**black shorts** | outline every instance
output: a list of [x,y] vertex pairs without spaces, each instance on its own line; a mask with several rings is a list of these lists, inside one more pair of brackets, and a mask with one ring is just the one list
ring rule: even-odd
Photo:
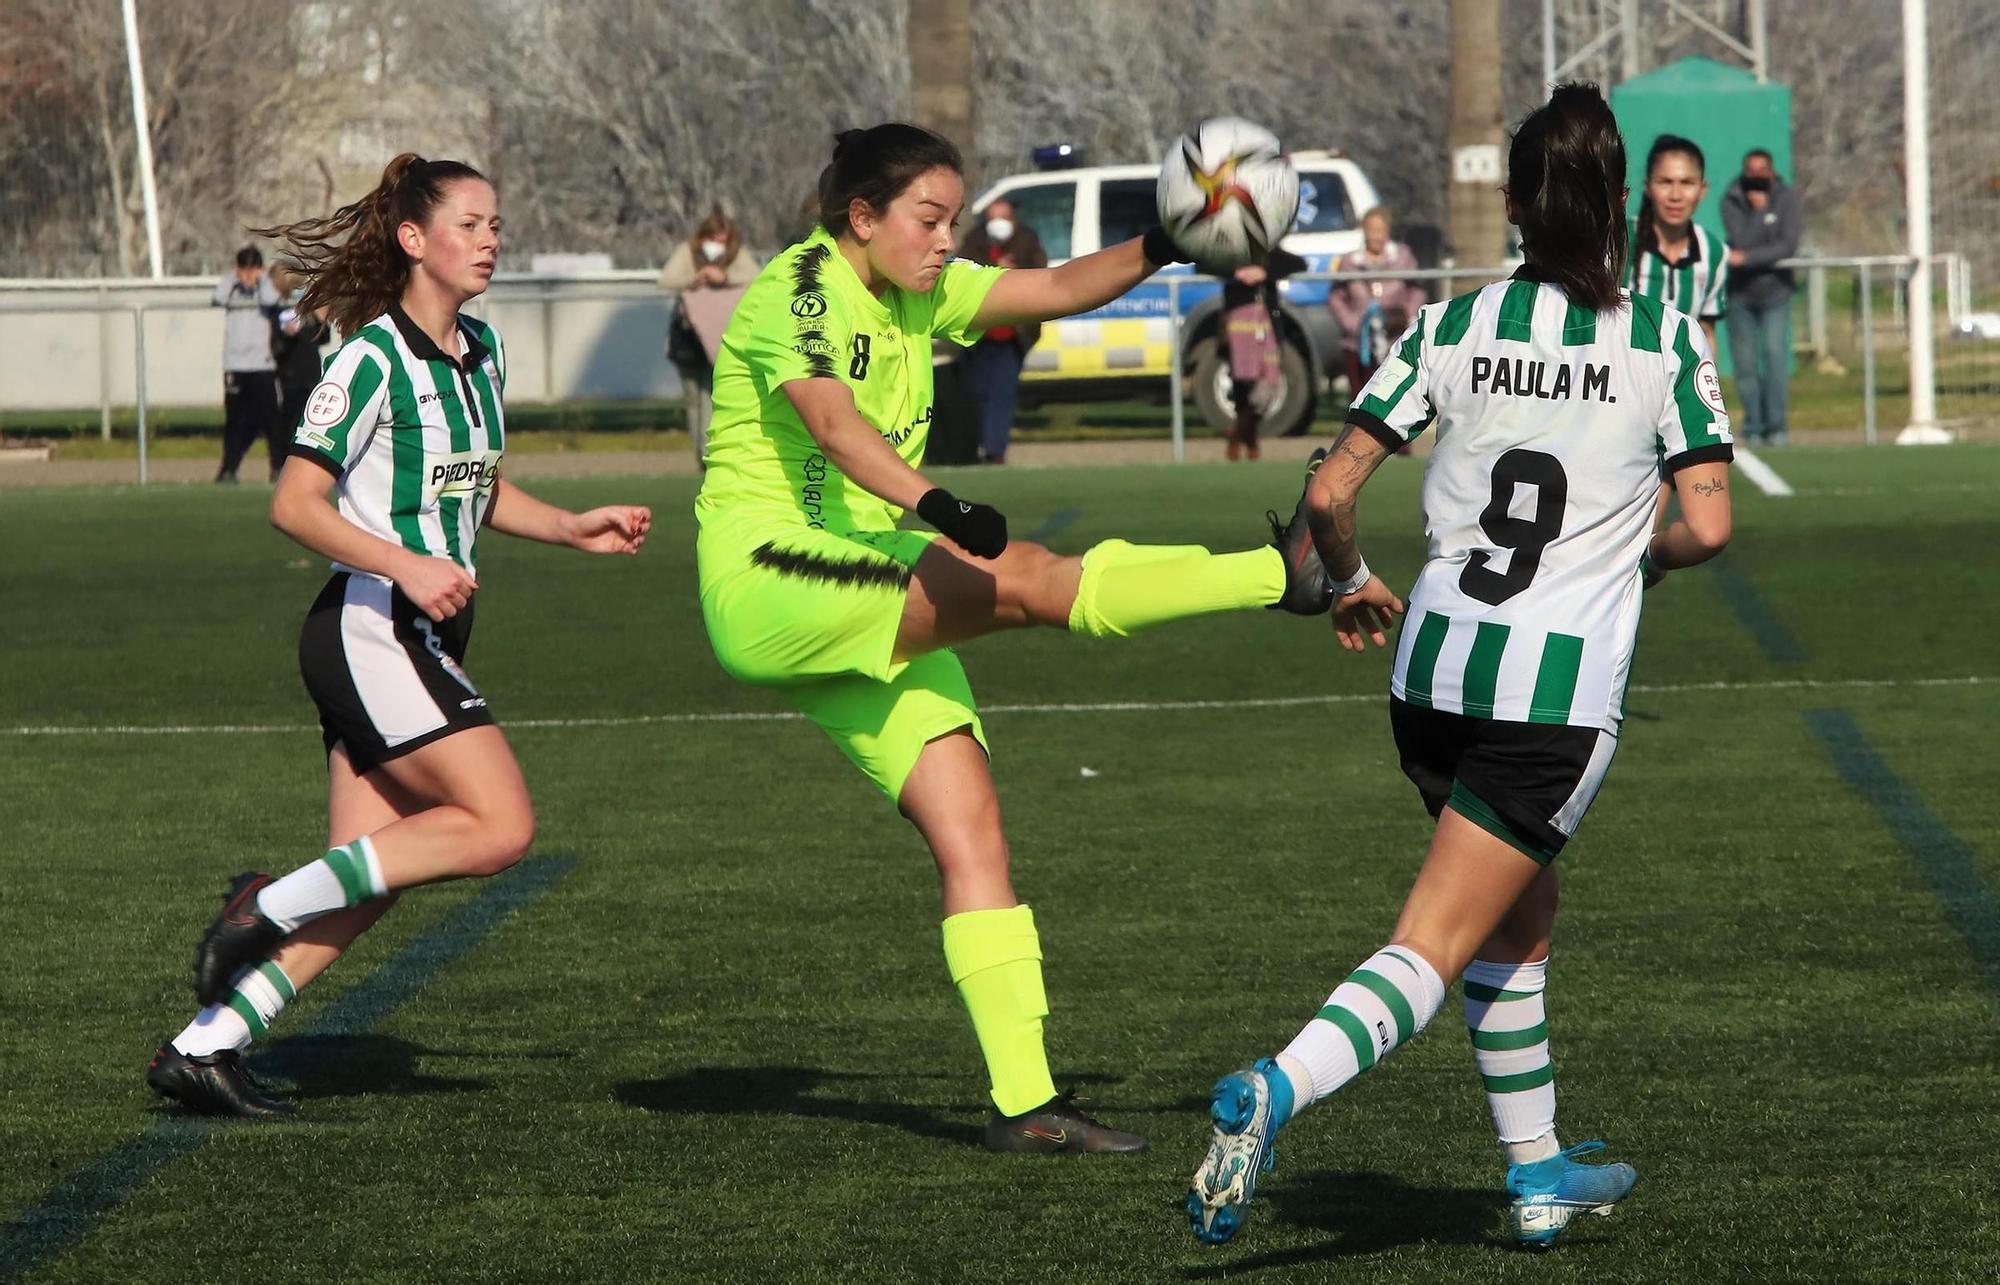
[[1404,774],[1416,785],[1433,818],[1447,806],[1546,866],[1559,853],[1594,800],[1617,745],[1617,736],[1597,728],[1490,720],[1416,706],[1391,697],[1391,723]]
[[336,572],[317,598],[302,628],[299,650],[302,679],[318,710],[326,748],[343,745],[357,774],[462,730],[496,722],[485,701],[461,666],[473,621],[472,603],[444,622],[433,622],[392,584],[375,576]]

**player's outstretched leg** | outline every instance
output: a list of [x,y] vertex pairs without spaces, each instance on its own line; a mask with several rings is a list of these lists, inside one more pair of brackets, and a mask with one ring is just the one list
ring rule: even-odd
[[1582,1164],[1577,1157],[1606,1149],[1603,1141],[1582,1142],[1546,1159],[1508,1167],[1507,1186],[1511,1201],[1508,1226],[1521,1244],[1540,1249],[1551,1245],[1577,1214],[1610,1215],[1614,1206],[1630,1192],[1638,1179],[1634,1167],[1625,1163]]

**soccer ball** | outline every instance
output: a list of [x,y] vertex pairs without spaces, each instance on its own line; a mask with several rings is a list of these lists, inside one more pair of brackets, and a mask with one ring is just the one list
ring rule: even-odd
[[1170,147],[1162,165],[1157,188],[1157,207],[1161,222],[1176,244],[1203,268],[1224,271],[1263,261],[1293,225],[1299,202],[1299,176],[1271,131],[1241,118],[1219,117],[1204,120]]

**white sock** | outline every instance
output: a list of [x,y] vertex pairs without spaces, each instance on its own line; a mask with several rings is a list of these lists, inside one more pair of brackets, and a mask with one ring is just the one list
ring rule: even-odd
[[240,975],[233,993],[224,1003],[205,1007],[172,1042],[175,1049],[190,1057],[205,1056],[224,1049],[242,1049],[265,1030],[296,992],[289,978],[276,963],[268,960]]
[[1391,944],[1374,954],[1331,994],[1324,1007],[1280,1055],[1281,1068],[1289,1058],[1304,1067],[1310,1078],[1311,1094],[1296,1098],[1294,1116],[1309,1103],[1325,1098],[1422,1030],[1442,1003],[1445,987],[1431,963],[1412,950]]
[[288,933],[315,918],[387,892],[382,870],[371,839],[365,836],[351,843],[330,850],[324,857],[291,872],[262,889],[258,897],[259,910]]
[[1516,1148],[1530,1161],[1554,1153],[1556,1098],[1544,1003],[1548,960],[1524,963],[1494,963],[1475,959],[1463,972],[1465,1018],[1498,1138],[1509,1150],[1510,1162],[1520,1163]]

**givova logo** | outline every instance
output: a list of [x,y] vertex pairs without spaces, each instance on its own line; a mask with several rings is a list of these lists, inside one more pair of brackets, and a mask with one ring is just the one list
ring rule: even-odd
[[499,479],[500,452],[486,451],[431,456],[426,462],[424,493],[426,507],[432,506],[442,496],[463,496],[490,491]]

